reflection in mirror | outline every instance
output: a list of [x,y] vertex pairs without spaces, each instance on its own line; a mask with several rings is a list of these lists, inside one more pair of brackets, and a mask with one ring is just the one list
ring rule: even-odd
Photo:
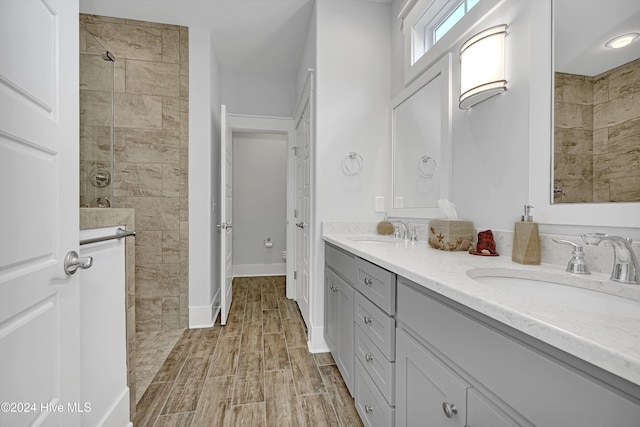
[[450,156],[450,55],[447,55],[401,93],[392,103],[392,214],[400,216],[432,216],[438,213],[437,200],[448,197],[450,176],[449,170]]
[[598,202],[640,202],[640,38],[625,47],[616,49],[604,46],[609,41],[625,33],[640,33],[640,2],[636,0],[554,0],[554,61],[555,79],[554,108],[553,203]]

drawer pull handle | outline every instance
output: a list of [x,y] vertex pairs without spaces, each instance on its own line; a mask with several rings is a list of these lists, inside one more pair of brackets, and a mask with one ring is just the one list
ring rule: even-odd
[[458,411],[455,405],[451,404],[447,402],[443,402],[442,407],[445,414],[447,418],[453,418],[453,416],[457,414]]
[[330,288],[333,292],[337,292],[338,290],[339,289],[335,286],[333,284]]
[[369,325],[373,322],[372,321],[371,317],[367,316],[364,316],[363,320],[365,325]]
[[373,282],[371,278],[366,277],[364,280],[364,284],[367,286],[372,286]]
[[367,414],[371,414],[373,411],[373,407],[370,405],[365,405],[364,409]]
[[365,356],[365,360],[370,363],[373,361],[373,356],[370,354],[366,354]]

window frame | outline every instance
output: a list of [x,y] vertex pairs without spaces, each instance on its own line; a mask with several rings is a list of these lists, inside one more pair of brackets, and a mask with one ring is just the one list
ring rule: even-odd
[[505,0],[478,0],[455,24],[427,49],[425,47],[426,31],[432,31],[449,17],[452,12],[462,4],[466,4],[470,0],[459,0],[455,2],[448,0],[418,0],[405,17],[402,25],[404,37],[404,74],[405,86],[409,84],[419,76],[452,48],[462,37],[491,11]]

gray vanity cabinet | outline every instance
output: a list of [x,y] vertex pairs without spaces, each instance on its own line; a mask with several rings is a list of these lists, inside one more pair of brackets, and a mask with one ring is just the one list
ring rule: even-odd
[[378,266],[331,245],[327,243],[325,250],[325,339],[348,388],[354,397],[356,408],[365,426],[393,427],[395,420],[395,336],[396,275]]
[[[415,426],[409,417],[444,417],[443,402],[455,405],[457,409],[451,420],[459,419],[459,425],[474,427],[530,426],[597,427],[640,427],[640,387],[615,376],[532,338],[408,280],[399,277],[397,295],[397,367],[396,388],[397,426]],[[453,425],[433,423],[428,425]]]
[[327,245],[326,255],[325,282],[325,340],[348,389],[350,393],[354,395],[354,288],[342,277],[349,277],[353,269],[353,257],[344,252]]

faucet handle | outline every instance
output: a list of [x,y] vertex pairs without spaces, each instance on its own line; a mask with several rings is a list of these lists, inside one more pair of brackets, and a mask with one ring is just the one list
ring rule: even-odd
[[417,231],[417,227],[415,224],[412,228],[410,236],[410,241],[418,241]]
[[590,274],[589,269],[584,259],[584,254],[582,246],[568,240],[558,239],[553,238],[552,240],[557,243],[562,244],[570,245],[573,247],[572,256],[571,260],[568,262],[566,270],[568,272],[576,274]]

